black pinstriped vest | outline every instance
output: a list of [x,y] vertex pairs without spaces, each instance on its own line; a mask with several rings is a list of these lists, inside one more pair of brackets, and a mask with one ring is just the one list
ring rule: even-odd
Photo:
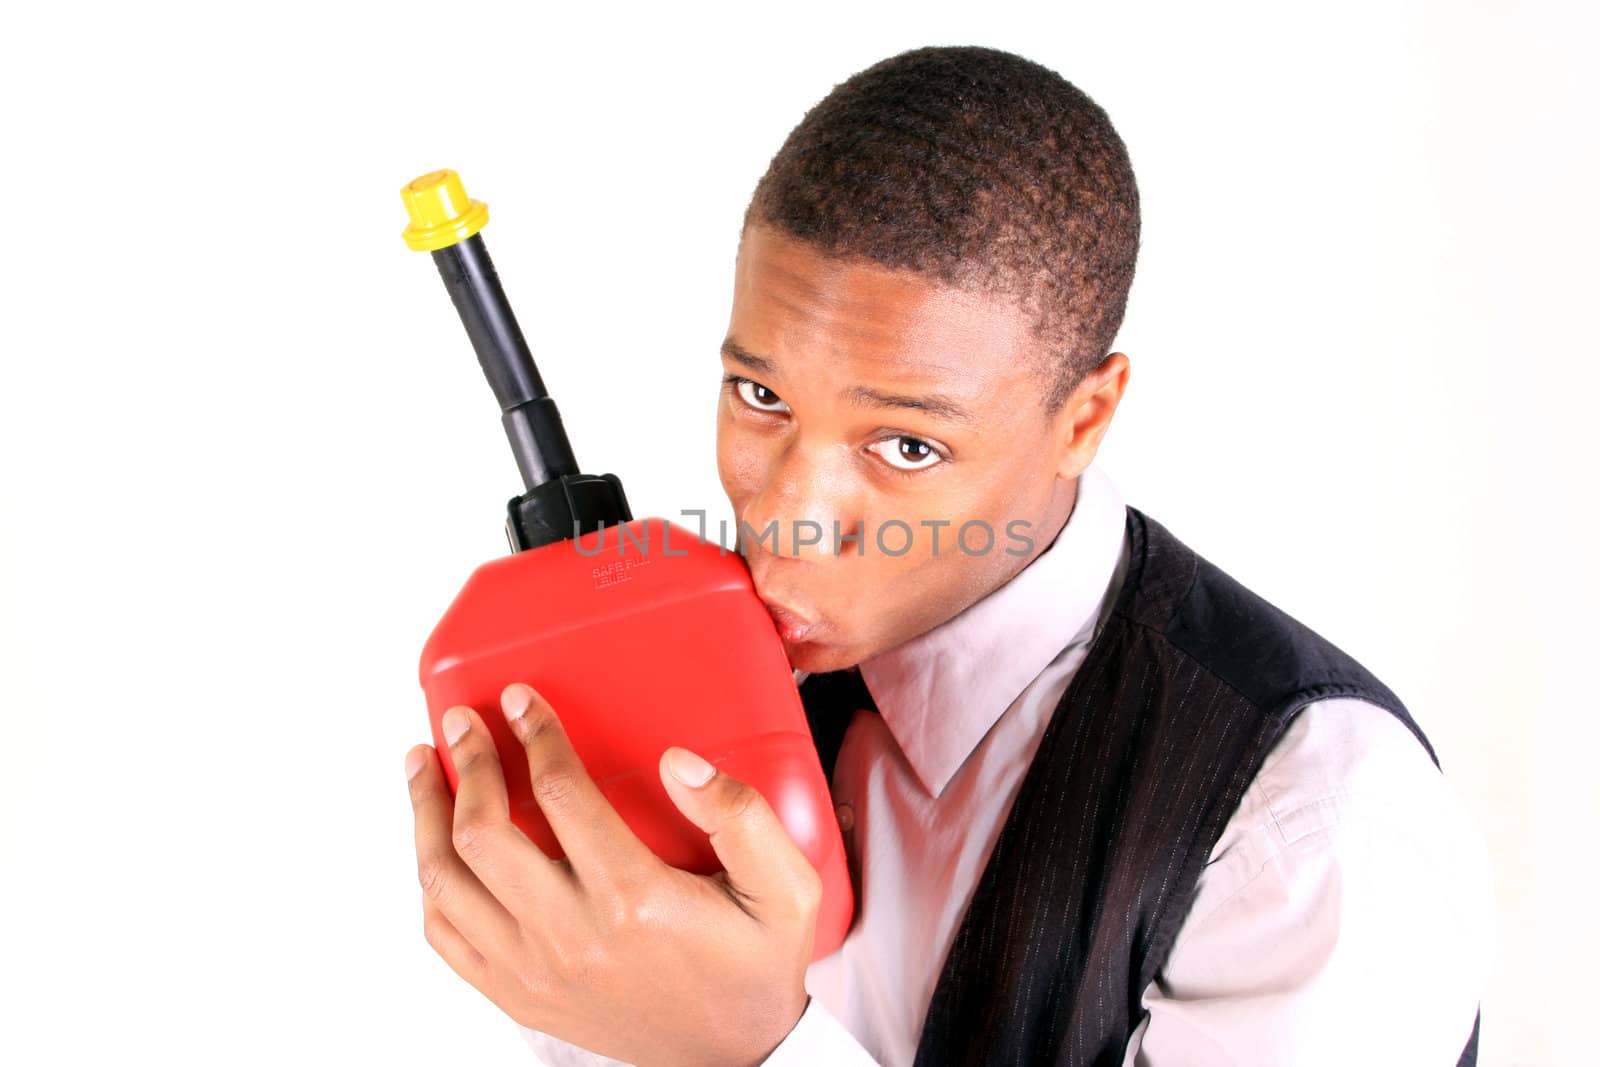
[[[1224,827],[1275,741],[1306,703],[1332,697],[1357,697],[1387,709],[1410,729],[1438,765],[1432,746],[1394,693],[1348,655],[1193,552],[1153,518],[1126,506],[1130,553],[1125,579],[1107,619],[1053,714],[944,963],[921,1034],[916,1067],[979,1064],[1121,1065],[1129,1038],[1142,1017],[1141,995],[1164,962],[1195,895],[1199,876]],[[844,724],[812,724],[830,776]],[[1476,1064],[1476,1021],[1458,1065]]]

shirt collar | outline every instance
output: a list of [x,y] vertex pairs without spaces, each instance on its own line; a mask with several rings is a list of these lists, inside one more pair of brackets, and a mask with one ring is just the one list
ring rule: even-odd
[[1067,646],[1092,638],[1104,600],[1123,554],[1126,514],[1119,488],[1094,464],[1080,473],[1073,511],[1052,544],[1011,579],[946,622],[859,665],[861,675],[883,719],[925,789],[936,798],[994,724],[1026,688]]

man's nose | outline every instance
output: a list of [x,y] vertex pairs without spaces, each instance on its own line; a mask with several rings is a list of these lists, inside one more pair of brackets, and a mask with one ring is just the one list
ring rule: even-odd
[[757,545],[776,556],[818,561],[853,552],[860,524],[856,502],[857,493],[847,467],[848,450],[791,440],[775,456],[761,488],[747,503],[740,518],[740,540],[753,546]]

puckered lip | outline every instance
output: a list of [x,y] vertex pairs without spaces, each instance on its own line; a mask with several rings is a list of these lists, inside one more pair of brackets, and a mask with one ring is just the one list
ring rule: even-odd
[[776,601],[762,596],[762,601],[784,638],[791,641],[799,640],[817,625],[817,620],[809,619]]

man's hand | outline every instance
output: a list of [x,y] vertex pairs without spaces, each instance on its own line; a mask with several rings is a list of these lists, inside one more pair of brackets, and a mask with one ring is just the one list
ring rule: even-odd
[[507,789],[493,740],[482,720],[468,707],[451,708],[442,723],[460,781],[453,800],[435,750],[419,745],[407,755],[427,941],[453,969],[520,1024],[619,1059],[639,1064],[753,1064],[761,1062],[795,1025],[808,1002],[804,984],[821,890],[819,877],[758,793],[684,749],[663,752],[659,773],[679,811],[705,832],[725,871],[707,878],[665,865],[634,835],[587,774],[551,706],[528,685],[512,684],[501,694],[502,710],[527,756],[533,793],[567,857],[554,863],[510,821]]

